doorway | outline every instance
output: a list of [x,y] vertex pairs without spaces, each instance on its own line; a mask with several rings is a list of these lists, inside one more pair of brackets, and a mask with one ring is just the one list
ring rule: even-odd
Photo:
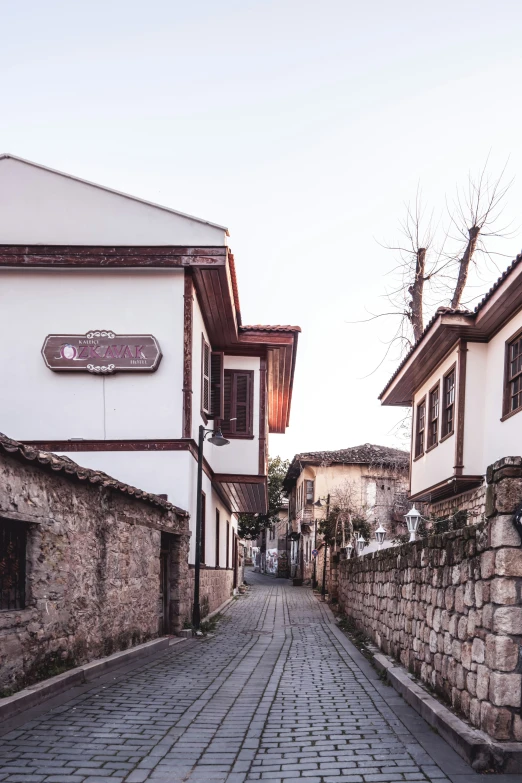
[[173,632],[171,614],[173,583],[172,577],[173,571],[173,560],[176,550],[177,535],[161,532],[160,561],[160,576],[158,610],[158,632],[160,636],[169,634]]

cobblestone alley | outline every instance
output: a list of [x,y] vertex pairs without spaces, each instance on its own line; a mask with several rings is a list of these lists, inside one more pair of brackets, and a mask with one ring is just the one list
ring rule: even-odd
[[[470,783],[486,779],[474,773],[375,672],[330,619],[327,613],[308,588],[294,588],[284,581],[249,573],[246,578],[253,586],[247,595],[230,604],[215,636],[181,643],[149,660],[76,689],[13,721],[0,738],[0,781],[7,783],[138,783],[159,781],[200,783],[211,780],[238,783],[245,781],[289,781],[303,777],[307,783],[388,783],[424,781]],[[486,780],[520,781],[521,775],[488,776]]]

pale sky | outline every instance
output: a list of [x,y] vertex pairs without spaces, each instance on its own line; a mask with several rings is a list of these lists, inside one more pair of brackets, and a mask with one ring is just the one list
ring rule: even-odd
[[[289,457],[299,451],[342,448],[366,442],[396,446],[391,430],[402,411],[381,407],[377,397],[395,367],[391,361],[365,379],[381,358],[391,324],[353,325],[347,324],[384,305],[379,298],[394,259],[376,241],[393,242],[404,203],[414,197],[419,180],[427,203],[442,209],[445,195],[481,165],[490,151],[495,170],[509,158],[508,172],[516,178],[508,199],[507,217],[519,225],[522,208],[521,146],[522,4],[516,0],[431,2],[326,0],[233,1],[121,0],[2,0],[1,7],[0,90],[0,150],[229,226],[237,266],[244,323],[288,323],[301,325],[291,424],[286,435],[271,437],[271,453]],[[501,249],[514,258],[522,243],[521,232]],[[504,269],[510,259],[497,261]]]

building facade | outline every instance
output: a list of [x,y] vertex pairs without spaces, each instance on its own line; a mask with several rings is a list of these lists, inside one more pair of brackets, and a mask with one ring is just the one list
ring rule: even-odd
[[[5,371],[0,379],[0,427],[20,441],[73,458],[83,466],[108,473],[129,484],[162,496],[188,512],[194,534],[197,499],[197,448],[200,426],[211,431],[220,427],[230,444],[220,448],[205,440],[202,497],[202,578],[212,586],[210,603],[202,611],[211,611],[228,596],[237,579],[238,547],[236,513],[265,513],[267,500],[267,453],[269,432],[284,432],[289,420],[298,326],[242,325],[235,264],[225,228],[8,156],[0,156],[0,329],[13,337],[6,342]],[[191,536],[189,563],[195,563],[195,535]]]
[[[0,693],[6,694],[63,670],[164,635],[177,633],[191,616],[193,586],[187,558],[190,538],[188,514],[165,500],[118,481],[101,472],[82,468],[71,460],[18,443],[0,434]],[[201,594],[209,599],[204,586]]]
[[388,541],[403,530],[403,518],[408,482],[408,453],[400,450],[367,444],[361,446],[333,451],[303,453],[295,455],[289,468],[284,484],[289,500],[289,523],[293,544],[291,564],[292,576],[321,583],[324,566],[324,550],[321,532],[321,523],[332,509],[341,508],[349,517],[367,520],[373,529],[382,524],[386,528]]
[[427,326],[420,339],[403,361],[379,397],[384,405],[410,406],[413,413],[410,498],[413,503],[423,503],[436,518],[450,515],[456,510],[466,511],[473,522],[484,519],[487,466],[507,456],[520,455],[522,430],[522,372],[522,256],[518,256],[473,311],[440,308]]

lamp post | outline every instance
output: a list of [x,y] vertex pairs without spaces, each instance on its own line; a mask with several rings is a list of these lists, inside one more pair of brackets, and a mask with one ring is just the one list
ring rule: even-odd
[[199,628],[201,619],[200,612],[200,582],[202,515],[202,485],[203,451],[204,441],[211,432],[213,434],[207,440],[215,446],[224,446],[230,443],[223,435],[219,427],[217,430],[205,429],[203,425],[199,425],[198,453],[197,478],[196,532],[195,551],[194,584],[193,608],[192,617],[192,624],[195,629]]
[[409,542],[412,542],[416,540],[416,533],[418,525],[421,515],[419,511],[413,506],[405,516],[405,518],[410,536]]

